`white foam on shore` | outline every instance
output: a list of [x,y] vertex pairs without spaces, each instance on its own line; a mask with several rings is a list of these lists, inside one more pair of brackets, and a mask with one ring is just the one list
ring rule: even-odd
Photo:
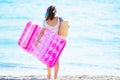
[[[116,70],[112,70],[102,69],[95,68],[81,67],[77,68],[76,66],[76,68],[73,72],[73,70],[70,70],[70,66],[68,70],[67,67],[65,71],[63,70],[62,69],[64,68],[65,70],[65,67],[61,67],[63,68],[61,69],[60,67],[59,76],[62,76],[67,75],[74,76],[79,75],[77,76],[83,75],[96,76],[101,75],[116,76],[120,76],[120,71]],[[37,76],[42,75],[46,76],[47,72],[47,70],[38,69],[40,70],[34,69],[14,69],[12,70],[1,70],[0,72],[0,76],[25,76],[36,75]],[[52,76],[54,73],[54,71],[52,71]]]

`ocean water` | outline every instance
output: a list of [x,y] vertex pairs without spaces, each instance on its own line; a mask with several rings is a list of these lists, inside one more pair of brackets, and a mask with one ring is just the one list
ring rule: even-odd
[[120,15],[120,0],[68,0],[70,1],[64,0],[32,0],[0,0],[0,74],[9,73],[13,72],[19,74],[20,71],[26,72],[26,73],[30,71],[32,74],[32,71],[38,72],[40,75],[42,71],[43,72],[42,74],[46,73],[46,66],[39,61],[33,56],[28,53],[27,53],[18,46],[17,42],[22,32],[27,21],[32,21],[40,25],[42,25],[42,21],[44,20],[44,15],[47,7],[51,5],[51,4],[56,6],[57,10],[57,16],[61,16],[64,20],[68,20],[70,26],[69,30],[69,34],[67,38],[67,44],[61,56],[60,57],[60,74],[70,74],[74,75],[89,74],[97,74],[97,75],[101,74],[120,75]]

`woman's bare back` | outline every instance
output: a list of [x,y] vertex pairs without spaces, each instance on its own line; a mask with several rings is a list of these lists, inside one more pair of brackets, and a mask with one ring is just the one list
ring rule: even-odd
[[58,20],[58,17],[54,17],[53,20],[48,20],[46,21],[48,25],[52,26],[53,27],[57,24]]

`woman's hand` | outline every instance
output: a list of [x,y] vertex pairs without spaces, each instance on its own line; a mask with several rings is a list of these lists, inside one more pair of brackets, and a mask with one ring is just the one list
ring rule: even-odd
[[35,43],[35,47],[37,47],[37,46],[39,42],[39,41],[43,35],[46,29],[47,28],[42,28],[42,29]]
[[39,40],[37,40],[34,45],[35,45],[36,48],[39,42]]

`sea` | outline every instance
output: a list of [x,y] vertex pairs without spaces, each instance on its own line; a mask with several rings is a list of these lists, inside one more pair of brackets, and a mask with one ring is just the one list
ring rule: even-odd
[[[41,62],[36,58],[32,55],[23,50],[22,48],[18,46],[18,41],[27,22],[30,21],[39,25],[42,26],[42,23],[45,18],[45,13],[47,9],[50,5],[54,5],[56,7],[57,11],[56,16],[62,17],[64,21],[68,21],[69,23],[69,30],[68,35],[66,39],[67,43],[60,57],[60,64],[59,75],[111,75],[120,76],[120,0],[0,0],[0,75],[21,74],[39,74],[45,74],[47,73],[46,69],[46,65]],[[54,67],[53,70],[54,72]]]

